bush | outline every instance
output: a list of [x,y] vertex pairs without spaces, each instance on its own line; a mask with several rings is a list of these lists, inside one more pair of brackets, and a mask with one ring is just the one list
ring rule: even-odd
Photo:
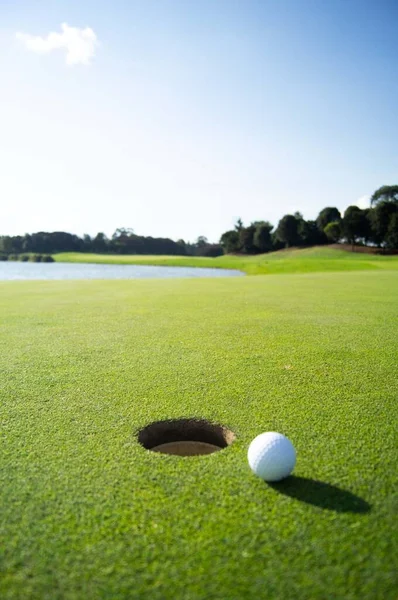
[[20,254],[19,260],[23,262],[25,262],[29,261],[29,255],[23,254],[21,256]]
[[6,254],[0,254],[0,261],[7,261],[8,259],[8,255]]
[[8,256],[8,260],[14,261],[18,261],[19,259],[19,255],[17,254],[9,254]]
[[50,255],[43,255],[42,258],[42,262],[49,263],[51,263],[55,262],[54,258]]
[[29,261],[32,262],[42,262],[42,258],[43,258],[41,254],[34,254],[29,257]]

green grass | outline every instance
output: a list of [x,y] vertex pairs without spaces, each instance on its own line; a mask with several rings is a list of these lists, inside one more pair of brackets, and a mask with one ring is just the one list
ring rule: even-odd
[[[221,279],[52,282],[5,282],[0,284],[0,449],[0,596],[2,600],[148,599],[153,600],[330,599],[395,600],[397,587],[396,418],[396,385],[398,272],[375,269],[371,271]],[[233,446],[214,455],[192,458],[165,456],[144,450],[137,442],[136,431],[152,420],[192,416],[205,418],[228,425],[238,436]],[[249,471],[245,454],[252,438],[266,429],[284,432],[294,443],[299,455],[294,478],[275,486],[266,485]]]
[[108,255],[77,253],[61,253],[53,256],[57,262],[75,262],[113,264],[125,264],[209,267],[240,270],[250,275],[269,274],[353,271],[362,270],[391,269],[398,269],[398,256],[383,256],[351,252],[325,247],[314,247],[306,249],[285,250],[256,256],[240,256],[228,255],[215,258],[132,255]]

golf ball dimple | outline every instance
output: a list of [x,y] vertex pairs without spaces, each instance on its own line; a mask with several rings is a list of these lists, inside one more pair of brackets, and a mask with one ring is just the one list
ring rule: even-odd
[[259,435],[251,442],[248,451],[248,460],[250,467],[254,474],[266,481],[271,482],[279,481],[285,478],[293,471],[296,461],[296,453],[293,445],[290,440],[281,433],[273,432],[267,432]]

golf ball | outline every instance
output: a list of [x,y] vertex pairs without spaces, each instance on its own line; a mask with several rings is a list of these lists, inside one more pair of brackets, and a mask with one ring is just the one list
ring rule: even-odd
[[267,432],[259,435],[251,442],[248,451],[248,460],[250,467],[254,474],[268,482],[272,482],[279,481],[286,477],[292,472],[296,462],[296,453],[293,445],[290,440],[281,433],[273,432]]

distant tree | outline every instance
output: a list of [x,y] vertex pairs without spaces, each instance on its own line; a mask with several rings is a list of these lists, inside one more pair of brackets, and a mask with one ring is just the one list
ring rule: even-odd
[[260,253],[264,253],[268,252],[272,250],[272,241],[271,232],[273,228],[272,224],[266,221],[255,223],[255,230],[253,238],[253,243],[256,250]]
[[236,231],[239,232],[244,228],[244,226],[243,222],[241,218],[238,218],[234,226]]
[[328,240],[323,232],[319,230],[315,221],[306,221],[303,216],[300,212],[295,212],[294,215],[297,221],[297,231],[298,235],[297,246],[306,246],[321,245],[327,243]]
[[223,254],[223,249],[221,245],[219,244],[215,244],[209,243],[205,246],[203,246],[198,249],[197,256],[215,257],[219,256]]
[[13,252],[13,246],[12,237],[10,236],[1,236],[0,239],[0,252],[2,252],[5,254],[9,254]]
[[297,230],[299,239],[299,244],[304,246],[311,245],[309,241],[310,235],[310,227],[306,220],[302,216],[300,213],[295,213],[294,217],[295,216],[298,222]]
[[118,239],[123,236],[128,237],[132,235],[134,235],[134,230],[131,228],[117,228],[113,234],[112,235],[112,239]]
[[224,253],[228,254],[231,253],[239,252],[240,250],[239,232],[236,230],[231,230],[222,234],[220,239],[220,243],[223,249]]
[[83,237],[83,250],[86,252],[91,252],[92,250],[92,240],[89,234],[84,234]]
[[280,240],[277,235],[277,230],[275,230],[271,233],[272,247],[272,251],[277,251],[284,248],[285,247],[285,243]]
[[109,242],[109,241],[106,235],[102,232],[98,232],[94,238],[93,238],[91,243],[92,251],[96,253],[104,253],[108,250]]
[[339,241],[341,239],[342,235],[342,229],[341,224],[339,221],[335,221],[327,224],[325,228],[324,227],[324,232],[329,242],[335,243]]
[[189,248],[187,244],[183,239],[180,239],[176,241],[177,244],[181,250],[181,255],[185,255],[189,254]]
[[79,252],[84,250],[84,243],[82,239],[76,235],[67,232],[57,231],[55,232],[39,232],[24,236],[22,243],[22,251],[27,252],[41,254],[49,254],[59,252]]
[[351,244],[355,244],[357,240],[365,237],[367,233],[367,220],[366,213],[356,206],[352,205],[347,208],[344,213],[343,222],[343,234]]
[[31,236],[29,234],[25,234],[23,237],[22,248],[22,252],[27,252],[29,251],[30,239]]
[[12,251],[19,254],[23,251],[23,247],[24,237],[19,235],[12,237]]
[[374,206],[381,202],[398,202],[398,185],[384,185],[379,188],[372,194],[370,202],[371,202],[371,206]]
[[373,209],[371,208],[366,208],[362,210],[364,218],[363,225],[363,237],[365,244],[368,244],[372,237],[372,236],[371,213]]
[[196,241],[196,245],[199,247],[204,247],[208,245],[209,243],[207,237],[203,236],[199,236]]
[[254,238],[256,227],[253,223],[247,227],[243,227],[239,232],[239,241],[240,251],[248,254],[252,254],[256,252],[256,248],[254,242]]
[[322,209],[319,214],[316,220],[317,225],[320,230],[323,231],[328,223],[337,221],[341,221],[341,215],[339,210],[335,207],[327,207]]
[[298,232],[298,228],[299,222],[294,215],[285,215],[279,222],[276,231],[276,238],[283,243],[286,247],[290,247],[294,246],[298,244],[300,240]]
[[195,243],[189,245],[189,252],[191,255],[198,256],[215,257],[223,254],[223,247],[219,244],[211,244],[205,236],[199,236]]
[[370,211],[369,215],[371,224],[371,241],[380,246],[386,245],[388,232],[390,227],[390,223],[393,217],[398,211],[398,203],[387,201],[381,201]]
[[307,246],[322,245],[328,243],[328,240],[324,232],[319,229],[317,225],[316,221],[310,220],[307,221],[303,219],[301,219],[298,224],[298,233],[300,240],[300,245]]
[[293,216],[294,216],[297,222],[297,240],[296,245],[301,246],[306,245],[307,229],[307,225],[305,220],[302,214],[298,211],[296,211]]
[[179,244],[168,238],[157,238],[149,237],[133,236],[133,242],[136,253],[145,254],[175,255],[183,255],[187,253]]
[[398,211],[390,216],[389,224],[386,237],[386,244],[388,248],[394,249],[398,249]]
[[119,254],[141,254],[141,245],[139,241],[135,235],[133,229],[129,228],[117,228],[112,235],[111,242],[111,247],[113,251]]

